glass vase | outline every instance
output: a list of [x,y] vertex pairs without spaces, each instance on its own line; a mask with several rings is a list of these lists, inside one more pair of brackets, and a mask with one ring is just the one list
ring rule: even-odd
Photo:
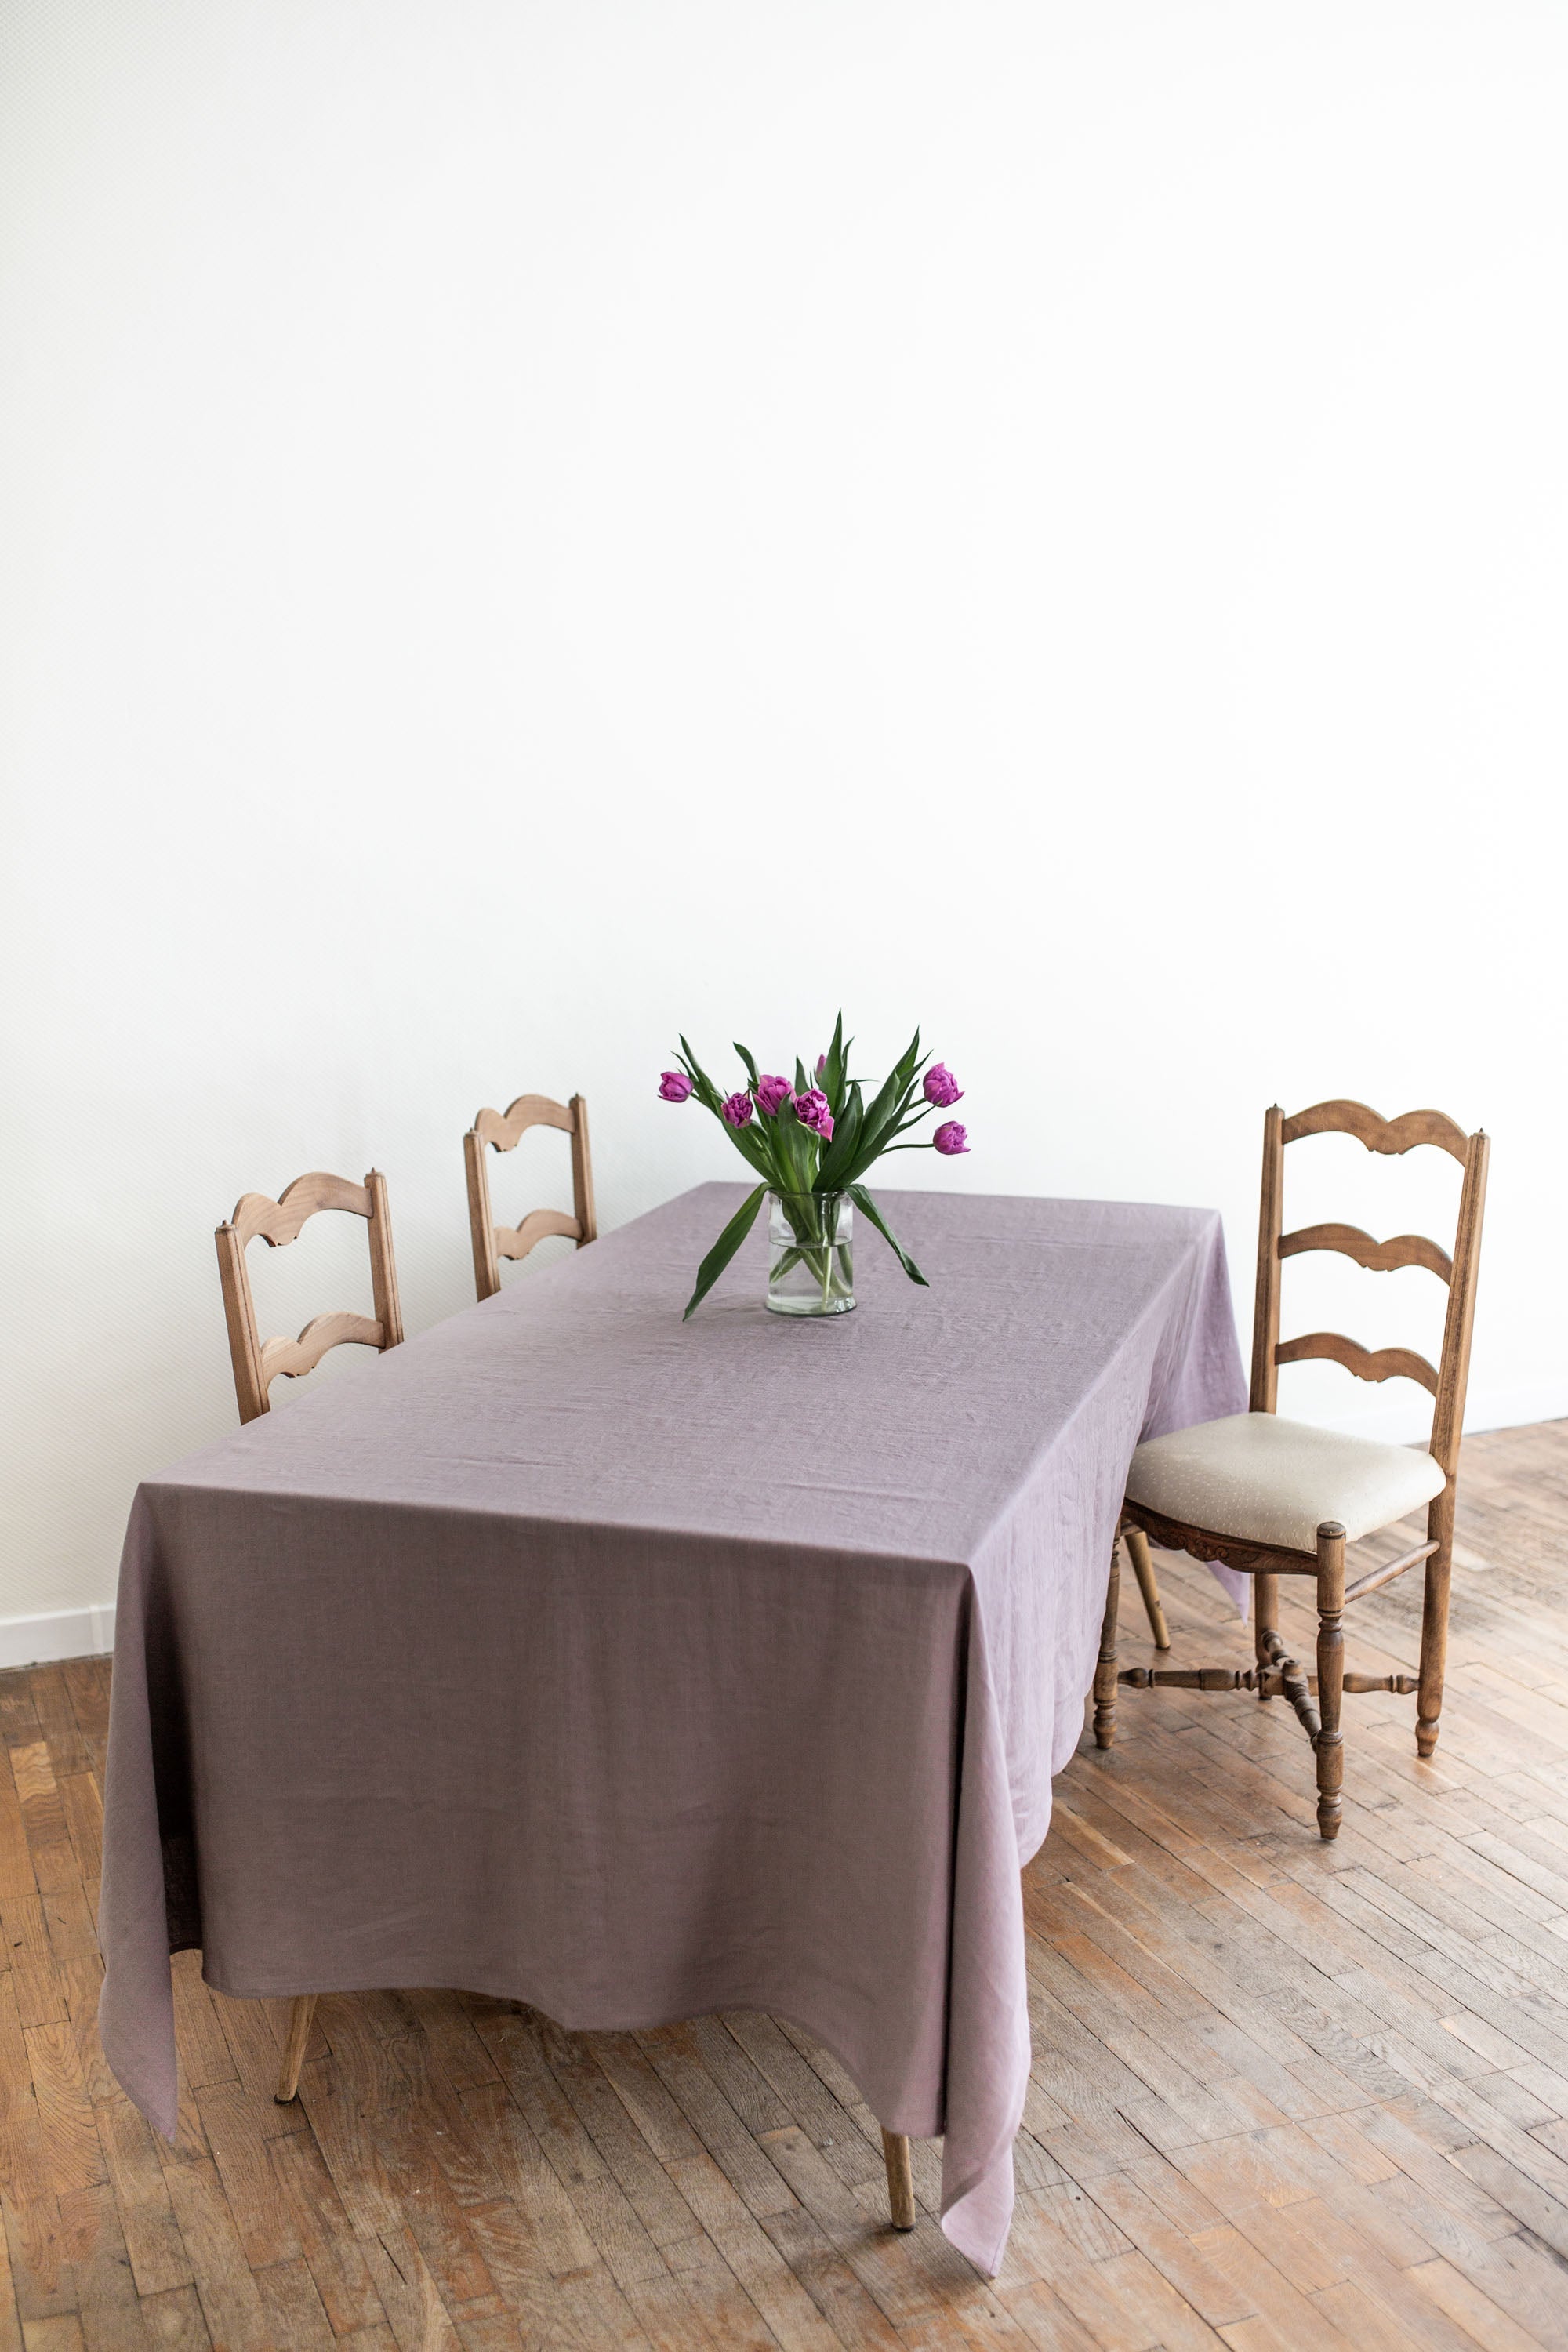
[[770,1262],[766,1305],[770,1312],[798,1318],[840,1315],[854,1309],[852,1247],[854,1206],[846,1192],[770,1193],[768,1197]]

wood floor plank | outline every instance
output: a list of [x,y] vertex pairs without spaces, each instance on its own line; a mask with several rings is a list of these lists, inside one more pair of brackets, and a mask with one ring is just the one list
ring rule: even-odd
[[485,2135],[509,2200],[525,2218],[538,2242],[546,2270],[555,2277],[591,2268],[598,2259],[597,2250],[560,2179],[547,2158],[522,2110],[503,2084],[477,2085],[462,2101],[476,2127]]
[[345,2336],[384,2326],[385,2315],[366,2263],[363,2242],[355,2237],[319,2147],[312,2135],[300,2131],[268,2143],[268,2157],[289,2206],[305,2260],[334,2334]]
[[[257,2272],[300,2258],[301,2248],[297,2226],[282,2186],[269,2158],[269,2143],[278,2134],[262,2128],[255,2101],[237,2084],[216,2084],[194,2094],[204,2131],[250,2267]],[[279,2111],[269,2097],[268,2121]]]
[[212,2341],[195,2286],[167,2291],[142,2299],[142,2315],[153,2342],[169,2352],[210,2352]]
[[[0,1755],[0,1903],[33,1895],[37,1889],[20,1798],[11,1773],[5,1768],[7,1752]],[[8,1967],[8,1942],[4,1948]]]
[[68,2020],[68,1999],[50,1944],[42,1895],[35,1894],[0,1903],[0,1929],[8,1953],[10,1983],[19,2020],[24,2028]]
[[94,2116],[137,2293],[146,2301],[194,2284],[194,2274],[174,2216],[152,2127],[121,2094],[95,2105]]
[[[724,2081],[717,2080],[712,2066],[702,2063],[701,2044],[695,2034],[669,2032],[648,2038],[647,2052],[655,2071],[700,2140],[750,2210],[758,2218],[792,2209],[795,2201],[790,2189],[728,2094],[747,2095],[740,2052],[731,2045],[736,2064],[722,2061]],[[779,2128],[787,2118],[785,2109],[769,2095],[763,2112],[769,2119],[764,2128]]]
[[434,2277],[410,2228],[386,2231],[384,2238],[366,2240],[364,2251],[368,2267],[400,2352],[462,2352],[461,2342]]
[[0,2215],[7,2245],[10,2283],[25,2333],[35,2323],[75,2313],[79,2305],[76,2279],[57,2200],[47,2192],[18,2201],[0,2196]]
[[172,2204],[192,2266],[202,2310],[214,2344],[228,2347],[228,2352],[275,2352],[261,2301],[215,2166],[208,2158],[170,2163],[167,2176]]
[[784,2352],[832,2352],[838,2340],[816,2303],[710,2155],[700,2149],[693,2155],[670,2158],[670,2173],[708,2237],[742,2284]]
[[21,2319],[10,2257],[8,2235],[0,2213],[0,2352],[23,2352]]
[[301,2258],[258,2269],[255,2275],[266,2323],[272,2340],[281,2352],[335,2352],[336,2340],[310,2271]]
[[57,2196],[105,2182],[107,2174],[74,2032],[68,2019],[31,2029],[24,2034],[40,2134],[51,2184]]
[[587,2053],[571,2063],[554,2062],[552,2071],[594,2144],[651,2240],[668,2257],[670,2249],[700,2233],[700,2226],[671,2178],[632,2122],[607,2078]]
[[[470,2208],[468,2219],[499,2295],[528,2342],[567,2326],[546,2252],[538,2231],[509,2199],[491,2206]],[[456,2314],[460,2334],[469,2326],[474,2315],[470,2306]]]
[[76,2189],[60,2199],[61,2228],[72,2262],[79,2322],[88,2352],[143,2352],[154,2343],[137,2289],[111,2189],[106,2184]]

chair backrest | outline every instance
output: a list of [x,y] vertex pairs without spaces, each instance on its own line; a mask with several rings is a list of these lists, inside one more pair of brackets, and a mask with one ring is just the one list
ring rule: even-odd
[[[246,1193],[237,1204],[232,1219],[216,1228],[216,1244],[240,1417],[244,1423],[269,1411],[269,1385],[279,1375],[295,1379],[311,1370],[331,1348],[348,1342],[384,1349],[401,1342],[403,1334],[384,1178],[373,1169],[361,1184],[324,1172],[309,1172],[291,1182],[277,1200],[258,1192]],[[296,1338],[260,1340],[245,1254],[248,1243],[258,1236],[273,1248],[295,1240],[310,1217],[323,1210],[342,1210],[366,1219],[375,1318],[337,1311],[314,1318]]]
[[[500,1290],[499,1258],[521,1259],[545,1236],[558,1234],[574,1240],[579,1248],[596,1238],[596,1231],[585,1103],[578,1094],[565,1106],[540,1095],[522,1095],[513,1100],[505,1113],[482,1108],[464,1139],[472,1248],[477,1294],[480,1301]],[[487,1144],[498,1151],[511,1151],[530,1128],[542,1125],[565,1131],[571,1139],[574,1215],[546,1209],[532,1211],[514,1228],[497,1226],[493,1220],[484,1150]]]
[[[1377,1381],[1402,1375],[1420,1382],[1436,1399],[1430,1450],[1451,1481],[1456,1471],[1468,1377],[1490,1139],[1481,1130],[1468,1137],[1455,1122],[1436,1110],[1415,1110],[1388,1121],[1358,1101],[1325,1101],[1288,1118],[1277,1105],[1266,1112],[1250,1401],[1254,1412],[1277,1410],[1278,1366],[1319,1358],[1335,1360],[1363,1380]],[[1381,1243],[1356,1227],[1331,1223],[1283,1233],[1283,1149],[1291,1142],[1320,1133],[1350,1133],[1373,1152],[1398,1156],[1424,1143],[1448,1151],[1464,1170],[1453,1255],[1425,1236],[1405,1234]],[[1338,1333],[1316,1332],[1281,1343],[1279,1338],[1281,1262],[1300,1253],[1326,1250],[1340,1253],[1377,1273],[1415,1265],[1448,1284],[1448,1300],[1439,1367],[1408,1348],[1390,1348],[1372,1353]]]

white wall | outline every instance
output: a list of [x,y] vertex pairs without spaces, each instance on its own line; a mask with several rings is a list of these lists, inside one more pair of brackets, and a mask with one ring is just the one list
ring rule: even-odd
[[[1568,17],[1526,0],[37,0],[8,12],[0,152],[5,724],[11,881],[4,953],[6,1540],[0,1618],[105,1602],[133,1484],[234,1421],[210,1230],[240,1193],[313,1167],[387,1171],[410,1328],[470,1296],[458,1138],[478,1106],[528,1086],[589,1096],[606,1224],[732,1165],[716,1129],[652,1095],[678,1028],[717,1056],[740,1034],[773,1062],[818,1041],[841,998],[876,1062],[920,1019],[966,1084],[973,1156],[950,1169],[905,1158],[898,1181],[1221,1204],[1246,1326],[1261,1108],[1347,1092],[1390,1112],[1433,1102],[1498,1139],[1472,1388],[1479,1424],[1568,1412],[1561,1276],[1563,699]],[[1327,1141],[1295,1155],[1303,1216],[1320,1197],[1384,1234],[1450,1213],[1458,1175]],[[1339,1320],[1341,1282],[1370,1286],[1352,1328],[1436,1343],[1426,1276],[1288,1270],[1288,1322]],[[366,1288],[352,1233],[317,1229],[258,1273],[278,1322]],[[1405,1432],[1422,1400],[1318,1366],[1287,1377],[1287,1407]]]

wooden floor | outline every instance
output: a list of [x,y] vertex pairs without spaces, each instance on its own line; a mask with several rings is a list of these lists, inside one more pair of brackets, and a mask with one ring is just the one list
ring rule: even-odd
[[[437,1990],[324,2000],[297,2105],[271,2100],[283,2009],[209,1994],[190,1955],[175,1965],[185,2104],[178,2145],[163,2145],[114,2087],[96,2043],[95,1903],[107,1661],[0,1675],[9,1773],[0,1772],[0,2352],[151,2346],[515,2352],[515,2347],[1067,2347],[1110,2352],[1354,2345],[1360,2352],[1568,2345],[1568,1424],[1478,1437],[1465,1446],[1448,1699],[1436,1761],[1415,1761],[1412,1700],[1347,1699],[1346,1823],[1336,1847],[1316,1839],[1310,1751],[1289,1709],[1239,1696],[1122,1695],[1123,1741],[1109,1758],[1086,1746],[1060,1782],[1050,1840],[1025,1877],[1036,2053],[1011,2252],[999,2281],[975,2275],[935,2227],[936,2147],[916,2147],[921,2225],[908,2238],[889,2232],[877,2127],[836,2063],[790,2027],[742,2014],[637,2035],[568,2036],[521,2007]],[[1162,1562],[1177,1655],[1244,1663],[1250,1652],[1205,1571]],[[1351,1613],[1351,1663],[1413,1667],[1420,1593],[1414,1576]]]

